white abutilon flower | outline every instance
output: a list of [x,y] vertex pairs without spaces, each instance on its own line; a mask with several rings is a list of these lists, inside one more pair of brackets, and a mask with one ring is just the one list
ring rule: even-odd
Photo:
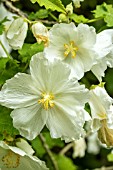
[[91,110],[92,119],[95,121],[96,119],[98,122],[97,128],[99,139],[100,139],[102,143],[104,143],[108,145],[113,145],[113,105],[112,107],[113,100],[107,93],[104,87],[97,86],[97,87],[93,88],[95,89],[90,90],[90,98],[89,102]]
[[48,170],[48,169],[43,161],[40,160],[36,157],[29,153],[29,154],[27,153],[23,150],[19,148],[14,146],[10,146],[5,143],[4,141],[0,141],[0,166],[1,170],[21,170],[25,169],[30,170]]
[[105,30],[97,34],[96,42],[95,47],[95,49],[98,53],[99,57],[97,61],[97,63],[92,66],[91,70],[95,75],[98,79],[100,81],[102,81],[102,77],[104,77],[105,73],[104,73],[107,68],[107,66],[111,68],[113,67],[113,29],[108,29],[106,30]]
[[8,41],[10,46],[14,49],[16,50],[22,48],[23,44],[27,34],[28,27],[28,23],[26,21],[25,22],[23,18],[19,17],[20,18],[15,19],[11,24],[7,32],[6,37]]
[[89,27],[88,25],[84,24],[79,24],[77,28],[74,24],[74,23],[67,24],[63,23],[59,24],[56,24],[50,29],[49,34],[49,38],[50,42],[48,47],[46,48],[45,49],[45,55],[49,60],[53,60],[54,58],[58,58],[68,64],[70,64],[69,65],[71,69],[71,75],[77,77],[77,79],[79,79],[83,77],[84,73],[85,72],[90,70],[92,66],[95,62],[97,56],[96,53],[93,49],[94,46],[96,41],[96,33],[94,27]]
[[49,38],[48,39],[49,34],[48,36],[48,31],[47,27],[42,24],[41,22],[38,22],[32,25],[32,31],[34,36],[39,44],[42,42],[44,42],[44,45],[47,46],[48,46]]
[[74,5],[76,8],[80,8],[80,2],[83,2],[85,0],[72,0],[74,4]]
[[39,53],[32,57],[30,64],[30,71],[31,75],[20,73],[16,74],[12,79],[6,81],[2,88],[0,96],[0,104],[7,107],[14,109],[11,114],[11,116],[13,119],[13,125],[19,130],[21,135],[31,140],[35,138],[40,132],[45,124],[50,131],[51,136],[54,138],[58,138],[60,137],[66,141],[70,141],[75,139],[79,139],[79,137],[84,135],[83,126],[88,113],[84,110],[84,106],[87,101],[88,95],[88,91],[84,85],[79,85],[78,81],[71,80],[69,79],[70,73],[70,69],[67,65],[63,63],[58,60],[53,63],[48,62],[47,60],[43,58],[43,53]]

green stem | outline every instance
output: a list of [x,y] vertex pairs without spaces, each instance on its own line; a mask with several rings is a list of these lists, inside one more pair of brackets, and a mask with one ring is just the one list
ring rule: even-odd
[[59,170],[57,163],[50,149],[49,150],[49,146],[47,145],[45,137],[41,134],[39,134],[39,137],[45,150],[47,153],[53,165],[54,169],[55,170]]
[[0,45],[1,45],[8,58],[11,58],[10,54],[8,52],[1,41],[0,40]]
[[92,19],[86,22],[87,23],[89,23],[96,22],[96,21],[104,19],[104,17],[100,17],[98,18]]
[[49,11],[49,15],[56,21],[58,21],[57,17],[50,12]]

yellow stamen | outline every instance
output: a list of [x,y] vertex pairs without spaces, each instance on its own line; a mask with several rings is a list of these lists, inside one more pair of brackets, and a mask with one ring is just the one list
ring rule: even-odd
[[5,166],[7,167],[5,168],[17,168],[19,166],[20,162],[20,155],[17,154],[9,150],[8,149],[8,153],[4,156],[3,155],[2,161],[3,161]]
[[78,47],[75,45],[74,41],[70,41],[70,43],[68,44],[64,44],[65,51],[64,54],[65,57],[67,57],[70,53],[73,59],[74,58],[76,57],[76,52],[78,51]]
[[45,110],[49,110],[47,109],[54,107],[54,100],[53,102],[54,98],[54,95],[53,94],[43,93],[42,93],[41,97],[42,95],[42,99],[39,99],[38,102],[39,103],[41,104],[42,103]]
[[41,35],[37,35],[36,38],[38,43],[41,44],[39,43],[44,42],[44,46],[47,47],[49,42],[49,40],[47,36]]

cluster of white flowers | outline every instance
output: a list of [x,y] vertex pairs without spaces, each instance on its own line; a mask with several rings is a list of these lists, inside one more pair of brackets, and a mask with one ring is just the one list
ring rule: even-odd
[[[84,126],[86,122],[90,122],[92,132],[97,132],[100,140],[109,146],[113,145],[113,105],[112,107],[113,100],[107,93],[101,82],[104,75],[104,73],[108,66],[113,68],[113,44],[112,46],[113,38],[113,30],[105,30],[98,34],[97,35],[94,27],[84,24],[80,24],[76,27],[74,23],[67,24],[65,23],[56,24],[48,31],[45,26],[38,22],[32,25],[32,32],[38,43],[44,42],[45,47],[43,52],[36,54],[31,58],[30,65],[30,74],[20,73],[17,74],[12,78],[6,81],[1,90],[0,95],[0,104],[6,107],[13,109],[11,115],[14,127],[18,129],[20,133],[20,135],[30,140],[34,139],[41,131],[45,125],[49,130],[52,138],[60,138],[66,142],[75,141],[75,147],[80,140],[84,145],[84,149],[82,153],[75,152],[75,157],[78,155],[83,156],[85,152],[86,146],[83,139],[85,137],[86,133]],[[31,168],[29,169],[35,168],[35,164],[32,164],[32,159],[36,164],[36,168],[44,170],[48,169],[37,159],[16,147],[8,146],[5,142],[0,142],[0,150],[2,154],[0,156],[0,165],[4,164],[7,166],[14,166],[14,168],[19,165],[18,169],[22,169],[24,163],[31,162]],[[28,24],[23,18],[17,18],[12,23],[7,32],[6,36],[10,45],[13,49],[21,49],[27,34]],[[92,71],[100,82],[100,85],[94,86],[89,90],[85,88],[85,85],[81,85],[78,81],[82,78],[87,71]],[[86,103],[89,103],[91,114],[90,114],[84,109]],[[13,164],[13,160],[17,161]],[[20,160],[22,163],[18,164]],[[44,166],[41,169],[40,166]]]

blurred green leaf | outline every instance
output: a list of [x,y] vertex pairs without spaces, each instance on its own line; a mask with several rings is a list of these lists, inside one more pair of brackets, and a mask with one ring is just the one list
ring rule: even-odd
[[35,13],[34,12],[30,13],[29,18],[30,20],[43,19],[48,17],[48,10],[44,9],[41,9]]
[[37,0],[31,0],[32,4],[33,3],[37,2]]
[[111,153],[107,155],[107,157],[108,161],[113,162],[113,153]]
[[11,109],[6,108],[2,106],[0,106],[0,138],[2,139],[3,138],[3,134],[6,133],[12,136],[15,135],[19,134],[17,130],[17,129],[14,128],[12,122],[12,118],[10,116]]
[[94,14],[95,18],[99,18],[100,17],[104,18],[104,20],[107,24],[108,27],[112,27],[113,25],[113,6],[111,4],[109,5],[104,2],[103,4],[97,6],[96,9],[97,10],[92,11]]
[[0,58],[0,86],[2,84],[8,79],[12,77],[18,72],[20,71],[20,69],[17,61],[12,59],[6,58]]
[[24,43],[23,47],[21,48],[23,49],[18,50],[19,54],[20,54],[20,58],[23,63],[29,62],[32,56],[37,53],[40,52],[42,52],[44,47],[43,44],[33,43],[35,44],[30,44]]
[[63,147],[64,146],[64,142],[62,141],[60,140],[62,139],[57,139],[51,138],[50,133],[48,132],[42,134],[44,135],[44,136],[48,145],[49,145],[50,149],[54,147],[54,146]]
[[[45,138],[46,142],[50,149],[52,149],[54,147],[63,147],[64,146],[64,142],[59,139],[55,139],[51,138],[50,133],[51,132],[44,132],[43,135]],[[36,153],[39,157],[42,157],[46,152],[40,140],[40,138],[36,137],[38,138],[36,138],[31,142],[34,149],[35,149]]]
[[36,156],[40,157],[41,159],[46,152],[39,138],[40,137],[36,137],[35,139],[31,141],[31,144],[34,149],[36,152]]
[[6,16],[1,22],[0,20],[0,35],[2,35],[3,31],[4,33],[5,28],[3,24],[4,22],[9,21]]
[[40,6],[43,6],[44,5],[46,9],[51,9],[52,11],[57,10],[55,11],[66,13],[66,11],[64,5],[63,5],[61,0],[56,0],[58,1],[54,0],[31,0],[32,3],[38,2]]
[[72,14],[68,17],[74,21],[74,22],[79,23],[85,23],[89,20],[82,15],[78,15],[73,13],[74,14]]
[[104,2],[103,4],[99,5],[96,6],[96,10],[91,11],[94,13],[95,18],[103,17],[106,16],[107,12],[108,12],[108,8],[112,8],[112,5],[108,5]]
[[56,160],[58,164],[59,170],[77,170],[77,166],[75,165],[74,165],[73,161],[69,158],[65,156],[61,155],[57,155],[56,158]]
[[113,7],[107,14],[105,18],[104,19],[104,20],[107,24],[108,27],[112,27],[113,25]]
[[0,24],[0,34],[1,36],[4,30],[4,25]]

